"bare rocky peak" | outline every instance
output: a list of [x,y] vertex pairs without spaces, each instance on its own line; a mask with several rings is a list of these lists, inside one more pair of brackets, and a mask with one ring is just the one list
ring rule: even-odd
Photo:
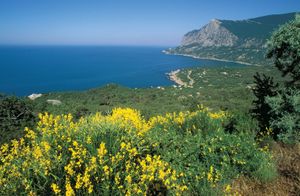
[[237,36],[232,33],[227,29],[221,25],[222,21],[216,19],[212,19],[209,23],[198,30],[195,30],[188,33],[184,35],[181,45],[185,46],[186,45],[195,44],[199,44],[204,47],[215,46],[232,46],[237,42],[238,38]]

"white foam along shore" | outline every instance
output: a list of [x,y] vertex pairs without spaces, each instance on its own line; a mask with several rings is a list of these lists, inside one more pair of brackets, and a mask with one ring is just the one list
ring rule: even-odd
[[253,64],[241,61],[235,61],[223,59],[214,58],[210,57],[200,57],[192,55],[187,54],[171,53],[165,50],[161,51],[165,54],[172,55],[182,56],[189,57],[196,59],[211,60],[219,61],[224,62],[238,63],[241,64],[255,66],[261,66],[263,65],[257,64]]

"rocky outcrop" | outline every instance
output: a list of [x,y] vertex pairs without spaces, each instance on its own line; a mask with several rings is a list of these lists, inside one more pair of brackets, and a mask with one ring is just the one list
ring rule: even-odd
[[217,19],[210,20],[212,21],[200,29],[198,30],[191,31],[184,35],[181,45],[184,46],[194,44],[198,44],[204,47],[217,46],[233,46],[236,42],[237,44],[238,37],[232,33],[227,29],[221,25],[223,23]]
[[52,99],[48,99],[47,102],[48,103],[54,105],[59,105],[63,103],[59,100]]
[[266,59],[265,55],[267,43],[267,39],[271,36],[272,32],[281,25],[295,18],[295,13],[272,15],[243,20],[222,20],[214,19],[200,29],[191,31],[184,35],[180,46],[163,51],[168,54],[173,54],[189,56],[200,58],[215,59],[242,62],[248,64],[262,65],[265,64],[272,64],[271,60]]
[[32,94],[27,97],[31,100],[34,100],[42,96],[42,94]]

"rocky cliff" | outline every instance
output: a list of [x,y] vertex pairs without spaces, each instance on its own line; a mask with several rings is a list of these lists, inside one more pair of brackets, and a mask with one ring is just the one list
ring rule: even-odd
[[184,35],[181,45],[186,46],[192,44],[198,44],[204,47],[217,46],[232,46],[237,42],[238,38],[238,37],[231,32],[229,30],[222,26],[222,22],[216,19],[210,20],[212,21],[200,29],[198,30],[191,31]]
[[188,32],[184,35],[180,46],[166,51],[166,53],[188,55],[203,58],[211,58],[235,61],[239,61],[252,64],[267,64],[271,63],[265,59],[264,55],[267,43],[267,39],[271,36],[272,32],[281,25],[295,18],[295,13],[287,13],[289,14],[270,15],[251,19],[232,21],[234,20],[222,20],[214,19],[199,29]]

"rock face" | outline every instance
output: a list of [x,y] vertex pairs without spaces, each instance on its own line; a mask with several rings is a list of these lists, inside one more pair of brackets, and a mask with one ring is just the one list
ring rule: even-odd
[[237,42],[238,38],[237,36],[232,33],[227,29],[221,25],[223,23],[222,22],[216,19],[214,19],[209,23],[203,27],[201,29],[192,31],[184,35],[181,45],[184,46],[192,44],[198,44],[204,47],[217,46],[232,46]]
[[34,100],[42,96],[42,94],[32,94],[27,97],[31,100]]
[[277,29],[278,27],[295,18],[296,13],[272,15],[243,20],[224,20],[214,19],[199,29],[188,32],[184,35],[180,46],[163,51],[168,54],[175,54],[192,56],[201,58],[222,59],[220,60],[238,61],[250,64],[256,64],[260,65],[265,64],[269,64],[272,62],[265,59],[265,55],[267,40],[271,35],[273,31]]
[[48,103],[54,105],[59,105],[63,103],[59,100],[52,99],[48,99],[47,102]]

